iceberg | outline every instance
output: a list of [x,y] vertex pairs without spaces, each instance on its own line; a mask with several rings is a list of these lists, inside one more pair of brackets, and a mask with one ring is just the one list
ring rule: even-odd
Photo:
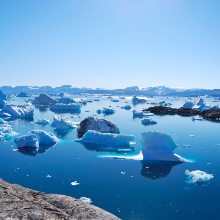
[[146,103],[148,101],[146,99],[142,99],[138,98],[135,96],[133,96],[132,101],[133,105],[134,105],[142,103]]
[[82,198],[78,199],[87,204],[91,204],[92,202],[93,201],[89,198],[85,197],[80,197]]
[[15,139],[14,141],[17,145],[19,147],[30,147],[37,148],[40,146],[38,145],[43,145],[50,146],[56,144],[59,140],[53,133],[49,133],[43,130],[33,130],[28,133],[29,134],[23,135]]
[[115,110],[111,108],[103,108],[102,111],[102,113],[107,115],[108,114],[114,114],[115,112]]
[[190,183],[194,183],[198,185],[207,185],[214,176],[211,174],[207,174],[206,172],[199,170],[192,171],[186,170],[185,173],[188,177],[188,181],[186,182]]
[[201,98],[199,98],[198,102],[197,100],[195,104],[200,106],[201,105],[205,104],[203,99]]
[[5,105],[0,112],[0,117],[9,117],[26,118],[33,118],[34,110],[34,109],[29,106],[25,105],[21,106],[9,105]]
[[41,124],[45,125],[50,123],[50,120],[45,119],[43,118],[39,118],[38,121],[36,121],[37,124]]
[[32,103],[35,105],[53,105],[57,103],[57,101],[49,96],[49,95],[42,93],[44,94],[40,94],[39,97],[35,97],[35,98]]
[[53,121],[51,124],[51,126],[58,130],[63,130],[70,129],[78,127],[76,122],[70,121],[72,120],[68,120],[62,116],[54,116]]
[[192,102],[185,102],[183,105],[184,108],[192,108],[194,105],[194,103]]
[[30,97],[30,95],[26,92],[21,92],[16,96],[19,97]]
[[99,131],[101,133],[120,133],[119,129],[116,125],[109,121],[105,119],[99,119],[95,117],[90,116],[90,117],[85,118],[84,120],[80,122],[78,129],[77,127],[78,137],[80,138],[89,130]]
[[170,135],[164,133],[158,132],[157,131],[153,132],[149,131],[151,132],[148,132],[142,133],[142,146],[143,160],[146,161],[151,161],[155,160],[164,161],[182,162],[186,162],[187,161],[178,155],[173,153],[173,151],[177,146],[173,140]]
[[58,103],[68,104],[72,103],[76,103],[76,101],[74,99],[70,98],[60,98],[59,100],[58,98]]
[[144,117],[144,113],[143,112],[139,112],[135,110],[133,110],[132,113],[133,113],[133,117],[140,117],[140,118]]
[[116,148],[117,148],[129,145],[130,143],[134,141],[134,136],[132,135],[113,134],[111,133],[101,133],[96,131],[92,131],[90,130],[86,132],[81,139],[75,139],[76,142],[80,142],[88,144],[93,144],[105,146],[110,146]]
[[129,105],[124,105],[126,106],[122,106],[121,108],[126,110],[130,110],[131,108],[131,106]]
[[66,104],[60,103],[58,103],[54,105],[49,108],[51,111],[61,111],[65,110],[76,111],[80,111],[81,107],[79,104],[75,103]]
[[142,124],[145,125],[150,125],[157,124],[157,122],[151,119],[153,118],[149,117],[145,117],[147,118],[143,118],[141,121]]
[[12,136],[16,134],[13,130],[11,124],[11,123],[6,121],[1,118],[0,119],[0,140],[8,140],[12,138]]
[[0,90],[0,108],[3,108],[5,106],[7,98],[6,99],[6,94],[4,93]]

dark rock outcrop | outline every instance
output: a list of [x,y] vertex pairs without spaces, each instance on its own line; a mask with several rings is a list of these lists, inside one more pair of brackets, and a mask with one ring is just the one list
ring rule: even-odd
[[113,215],[95,206],[86,204],[81,201],[68,196],[61,195],[55,194],[45,194],[41,192],[36,191],[25,188],[18,185],[10,184],[0,179],[0,219],[21,219],[44,220],[56,220],[60,219],[64,220],[83,219],[83,220],[90,219],[103,220],[108,219],[115,220],[120,219]]
[[88,130],[92,130],[97,131],[103,133],[120,133],[119,129],[116,125],[109,121],[105,119],[98,119],[95,117],[90,116],[90,117],[85,118],[82,122],[81,120],[79,127],[77,128],[78,136],[80,139]]
[[202,114],[203,118],[208,120],[215,121],[220,121],[220,109],[208,109],[210,110],[206,110],[202,112]]

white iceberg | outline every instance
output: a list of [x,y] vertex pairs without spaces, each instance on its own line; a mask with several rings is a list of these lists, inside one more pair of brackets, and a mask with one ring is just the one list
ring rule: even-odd
[[148,132],[142,133],[142,141],[143,147],[142,145],[143,160],[146,161],[158,160],[163,161],[183,162],[187,161],[178,155],[173,153],[173,151],[177,146],[173,140],[170,135],[164,133],[158,132],[157,131],[153,132],[149,131],[151,132]]
[[87,204],[91,204],[92,202],[93,201],[89,198],[85,197],[80,197],[82,198],[78,199]]
[[157,124],[157,122],[151,119],[153,118],[149,117],[145,117],[147,118],[143,118],[141,121],[142,124],[145,125],[150,125]]
[[68,110],[80,111],[81,107],[79,104],[75,103],[64,104],[62,103],[58,103],[54,105],[49,108],[49,109],[53,111],[53,110],[57,111]]
[[198,185],[207,185],[214,176],[211,174],[207,174],[206,172],[199,170],[192,171],[186,170],[185,173],[188,177],[188,181],[186,182],[190,183],[194,183]]
[[50,133],[43,130],[33,130],[28,133],[29,134],[23,135],[15,139],[14,141],[17,145],[19,147],[29,147],[38,148],[40,144],[41,145],[52,145],[56,144],[59,140],[53,133]]
[[34,113],[34,109],[29,106],[25,105],[21,106],[11,105],[5,105],[0,112],[0,117],[9,117],[26,118],[32,118]]
[[0,119],[0,140],[7,140],[9,139],[17,133],[15,132],[14,132],[12,128],[11,123],[6,121],[1,118]]
[[198,106],[205,104],[203,99],[202,98],[198,98],[200,99],[196,101],[195,105],[200,105]]
[[36,121],[37,124],[41,124],[45,125],[50,123],[50,120],[42,118],[39,118],[38,121]]
[[62,116],[54,116],[53,121],[51,124],[51,126],[58,130],[64,130],[78,127],[77,125],[78,123],[72,121],[67,119]]
[[33,104],[38,105],[53,105],[57,103],[57,101],[49,96],[50,95],[44,94],[40,94],[39,97],[35,97],[34,102],[33,100]]
[[88,144],[92,144],[109,146],[117,148],[121,146],[126,146],[130,144],[130,142],[133,142],[134,140],[134,136],[132,135],[126,135],[107,133],[101,133],[96,131],[92,131],[90,130],[86,132],[81,139],[75,139],[75,141],[84,143]]

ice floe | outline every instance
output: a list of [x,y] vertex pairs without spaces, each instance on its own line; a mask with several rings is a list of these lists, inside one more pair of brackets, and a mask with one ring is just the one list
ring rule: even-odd
[[53,119],[53,123],[52,121],[51,126],[58,130],[64,130],[74,128],[76,128],[78,123],[72,121],[67,119],[62,116],[55,115]]
[[187,182],[190,183],[194,183],[198,185],[207,185],[210,181],[210,180],[214,178],[213,174],[207,174],[206,172],[199,170],[192,171],[186,170],[185,173],[188,177],[188,178]]
[[157,122],[151,119],[153,118],[149,117],[145,117],[147,118],[143,118],[141,121],[142,124],[145,125],[152,125],[157,124]]
[[41,124],[45,125],[50,123],[50,120],[42,118],[39,118],[38,121],[36,121],[37,124]]
[[78,199],[87,204],[91,204],[92,202],[93,201],[89,198],[85,197],[80,197],[82,198]]

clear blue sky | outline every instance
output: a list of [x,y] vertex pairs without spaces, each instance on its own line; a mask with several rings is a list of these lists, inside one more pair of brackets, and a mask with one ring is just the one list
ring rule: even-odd
[[0,0],[0,86],[7,85],[15,86],[20,85],[50,85],[54,87],[66,84],[76,87],[105,88],[123,88],[136,85],[142,88],[151,86],[162,85],[171,87],[192,88],[220,88],[220,0]]

